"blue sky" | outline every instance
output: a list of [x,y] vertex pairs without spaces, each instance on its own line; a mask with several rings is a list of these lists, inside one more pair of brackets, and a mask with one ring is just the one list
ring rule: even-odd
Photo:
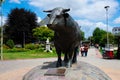
[[42,11],[45,10],[52,9],[56,7],[70,8],[71,9],[69,13],[78,23],[81,27],[81,30],[85,32],[85,37],[91,36],[93,31],[96,27],[99,27],[101,29],[106,30],[106,11],[104,7],[106,6],[110,6],[110,8],[108,10],[108,31],[112,32],[113,27],[119,27],[120,25],[120,0],[5,0],[3,4],[2,3],[3,9],[3,18],[4,24],[7,17],[7,15],[10,13],[11,9],[18,8],[24,8],[33,12],[35,12],[38,18],[38,22],[43,19],[46,15],[47,14]]

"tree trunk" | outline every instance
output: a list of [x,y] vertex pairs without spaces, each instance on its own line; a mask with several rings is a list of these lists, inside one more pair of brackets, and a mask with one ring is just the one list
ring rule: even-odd
[[25,46],[25,32],[22,32],[23,36],[22,47],[23,49]]

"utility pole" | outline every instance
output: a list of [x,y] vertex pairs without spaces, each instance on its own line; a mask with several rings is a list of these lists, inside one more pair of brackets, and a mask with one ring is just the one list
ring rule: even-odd
[[108,8],[111,6],[106,6],[104,7],[106,11],[106,23],[107,27],[106,25],[107,29],[107,46],[109,49],[110,45],[109,47],[109,41],[108,28]]
[[2,23],[3,19],[2,8],[2,4],[4,1],[5,0],[0,0],[1,13],[1,53],[0,57],[1,55],[1,60],[3,60],[3,21]]

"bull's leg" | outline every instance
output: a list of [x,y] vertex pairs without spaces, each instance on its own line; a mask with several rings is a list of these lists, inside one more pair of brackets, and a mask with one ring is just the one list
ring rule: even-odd
[[72,58],[72,63],[77,63],[77,59],[78,47],[76,47],[74,51],[73,60]]
[[72,59],[69,59],[67,64],[66,67],[68,68],[72,67]]
[[61,51],[56,49],[57,55],[58,55],[58,59],[57,62],[56,67],[61,67],[62,65],[61,52]]
[[72,58],[72,63],[77,63],[77,53],[74,53],[73,60]]
[[68,68],[72,67],[72,61],[73,53],[69,53],[67,54],[68,56],[68,62],[66,64],[67,69]]
[[64,62],[68,62],[68,58],[66,53],[65,52],[64,58]]
[[67,53],[64,53],[64,66],[67,66],[68,61],[68,57]]

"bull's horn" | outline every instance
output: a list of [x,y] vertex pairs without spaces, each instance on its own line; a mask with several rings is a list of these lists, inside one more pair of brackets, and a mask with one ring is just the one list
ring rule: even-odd
[[64,9],[63,12],[67,12],[70,11],[70,7],[69,9]]
[[42,12],[52,12],[52,10],[45,10]]

